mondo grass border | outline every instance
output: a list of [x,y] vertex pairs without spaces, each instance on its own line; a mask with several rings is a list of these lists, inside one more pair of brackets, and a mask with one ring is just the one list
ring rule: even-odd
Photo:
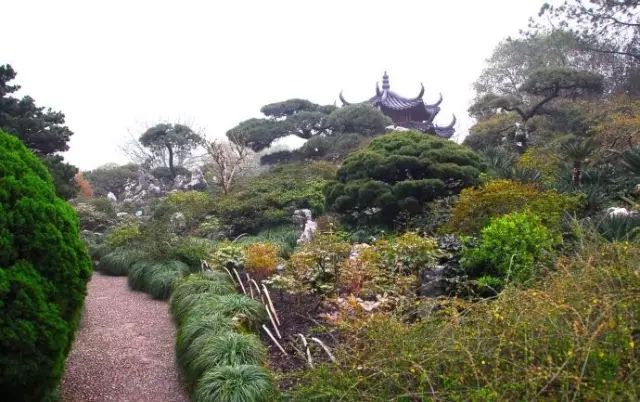
[[269,401],[277,399],[277,389],[275,381],[270,372],[263,366],[266,361],[267,350],[258,336],[250,331],[267,320],[267,312],[262,303],[243,294],[238,294],[234,285],[225,274],[215,271],[208,271],[204,273],[189,275],[179,280],[175,285],[170,302],[171,311],[178,328],[176,336],[176,359],[180,368],[182,380],[189,386],[194,401],[203,402]]

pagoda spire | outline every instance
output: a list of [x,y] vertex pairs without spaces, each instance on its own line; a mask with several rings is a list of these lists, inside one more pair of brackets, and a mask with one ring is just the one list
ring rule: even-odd
[[383,76],[382,85],[382,90],[384,91],[388,91],[390,88],[389,77],[386,71],[385,71]]

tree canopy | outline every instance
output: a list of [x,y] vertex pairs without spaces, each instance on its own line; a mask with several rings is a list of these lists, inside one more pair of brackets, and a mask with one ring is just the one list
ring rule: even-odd
[[167,166],[171,173],[172,177],[176,177],[176,159],[184,160],[186,154],[188,154],[201,143],[201,137],[197,134],[188,126],[181,124],[176,124],[160,123],[148,129],[140,136],[139,141],[142,146],[146,147],[152,152],[152,156],[166,161]]
[[292,135],[305,139],[309,139],[319,136],[331,136],[343,133],[357,133],[369,136],[382,133],[391,121],[378,110],[368,105],[361,104],[347,106],[340,108],[330,105],[322,106],[303,99],[291,99],[284,101],[262,106],[261,111],[267,118],[253,118],[243,121],[226,133],[231,142],[242,144],[257,152],[269,148],[276,139]]
[[73,133],[65,124],[65,117],[63,113],[36,105],[35,100],[29,96],[18,98],[13,95],[21,86],[9,84],[16,78],[16,71],[9,65],[0,65],[0,128],[17,137],[32,151],[44,161],[54,178],[57,194],[64,198],[71,198],[77,193],[77,187],[73,179],[78,169],[64,162],[62,156],[56,154],[62,152],[69,150],[68,142]]

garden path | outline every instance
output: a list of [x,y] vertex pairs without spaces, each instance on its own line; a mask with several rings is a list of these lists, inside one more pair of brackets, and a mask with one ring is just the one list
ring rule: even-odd
[[85,301],[85,310],[71,351],[68,357],[60,389],[62,401],[69,402],[107,401],[130,402],[162,401],[171,402],[189,401],[187,395],[180,383],[174,357],[174,340],[175,330],[166,302],[154,300],[144,293],[129,290],[126,277],[114,277],[95,273],[88,285],[88,295]]

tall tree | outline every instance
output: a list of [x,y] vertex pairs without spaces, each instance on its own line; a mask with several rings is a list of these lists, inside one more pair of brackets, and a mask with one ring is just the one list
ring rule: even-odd
[[63,157],[57,153],[69,150],[68,142],[73,133],[65,124],[65,117],[63,113],[46,108],[37,106],[33,98],[26,96],[18,98],[13,95],[21,86],[9,84],[16,78],[16,71],[9,65],[1,65],[0,70],[0,128],[17,137],[33,152],[42,159],[49,169],[53,177],[58,195],[67,199],[73,197],[77,192],[77,186],[74,180],[78,168],[64,162]]
[[176,159],[184,160],[185,156],[191,153],[193,149],[200,145],[201,141],[201,137],[188,126],[181,124],[174,124],[160,123],[148,129],[140,136],[139,141],[141,145],[149,149],[153,156],[163,159],[166,157],[166,165],[169,169],[173,178],[176,176]]
[[212,173],[216,180],[216,184],[222,189],[223,194],[227,195],[240,178],[246,174],[252,160],[252,152],[239,141],[222,141],[218,139],[203,139],[203,145],[207,154],[206,166]]
[[[573,99],[583,96],[601,93],[603,86],[601,75],[588,71],[579,71],[561,68],[545,68],[532,71],[525,81],[518,88],[518,92],[514,94],[502,95],[497,95],[493,93],[487,93],[475,102],[469,110],[473,116],[481,118],[490,118],[500,111],[514,112],[521,120],[516,126],[514,137],[520,150],[526,150],[530,134],[529,121],[534,117],[545,113],[547,105],[555,99],[563,97]],[[506,132],[506,127],[500,129]]]

